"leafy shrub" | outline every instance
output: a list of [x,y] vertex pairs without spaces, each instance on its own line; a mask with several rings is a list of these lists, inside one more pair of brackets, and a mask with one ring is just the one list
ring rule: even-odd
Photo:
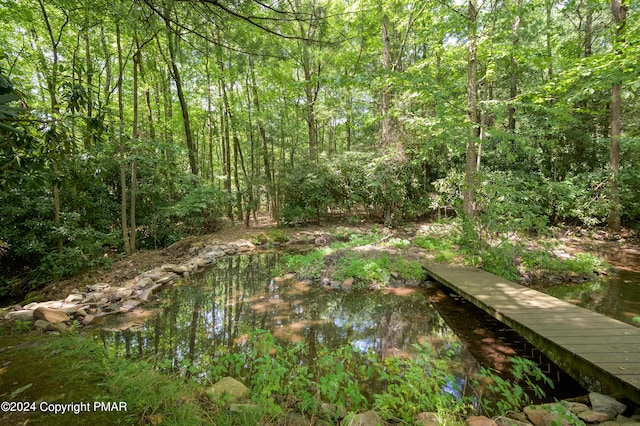
[[521,384],[532,391],[536,397],[541,398],[545,396],[540,384],[545,384],[553,389],[553,383],[540,369],[533,361],[527,359],[516,357],[509,357],[512,366],[509,379],[503,378],[495,371],[482,367],[480,377],[487,379],[491,379],[486,389],[494,395],[489,398],[483,398],[483,407],[489,415],[500,415],[512,411],[521,411],[523,407],[527,405],[531,402],[531,398]]

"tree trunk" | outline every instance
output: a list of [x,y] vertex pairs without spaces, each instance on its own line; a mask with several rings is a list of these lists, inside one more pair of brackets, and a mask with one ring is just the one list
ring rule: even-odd
[[467,218],[473,219],[474,215],[474,194],[476,158],[476,141],[479,137],[479,133],[480,127],[478,121],[477,96],[477,41],[476,37],[477,27],[477,11],[476,0],[468,0],[468,65],[467,69],[468,73],[467,92],[467,119],[470,125],[470,132],[467,139],[466,150],[466,157],[465,178],[463,192],[463,212]]
[[[60,111],[57,99],[57,83],[59,55],[58,48],[60,40],[56,40],[51,26],[46,8],[42,0],[38,0],[48,34],[51,44],[53,61],[50,72],[47,73],[46,61],[43,50],[40,50],[40,59],[42,67],[42,71],[47,83],[47,88],[50,98],[51,111],[54,115],[58,115]],[[55,223],[59,225],[61,222],[61,207],[59,182],[60,178],[59,168],[60,158],[60,149],[57,136],[53,136],[50,141],[53,144],[52,149],[54,153],[52,165],[53,173],[53,196],[54,218]],[[64,250],[64,241],[62,237],[59,237],[57,243],[58,253],[62,254]]]
[[170,23],[169,12],[165,11],[163,17],[165,21],[167,34],[167,41],[170,58],[170,69],[176,88],[181,108],[188,154],[190,168],[193,175],[198,175],[197,157],[196,157],[197,153],[192,131],[187,101],[183,89],[180,72],[177,64],[176,49],[172,40],[172,34],[173,34]]
[[518,93],[518,62],[515,53],[519,48],[519,31],[521,23],[521,18],[520,13],[522,5],[522,0],[517,0],[516,5],[516,15],[512,29],[513,38],[512,41],[512,51],[510,55],[510,60],[509,81],[510,79],[509,90],[508,119],[507,129],[514,133],[516,128],[516,123],[515,114],[516,110],[514,105],[516,97]]
[[[618,184],[620,161],[620,140],[622,132],[621,115],[622,115],[621,88],[621,84],[617,83],[612,86],[610,135],[611,133],[610,160],[610,197],[611,205],[608,217],[608,226],[610,230],[616,232],[620,230],[621,224],[621,208]],[[622,54],[622,45],[624,42],[623,32],[626,21],[627,7],[625,0],[611,0],[610,6],[617,25],[614,44],[618,55]]]
[[139,74],[141,70],[141,53],[136,34],[135,38],[136,46],[136,52],[134,53],[133,68],[133,103],[132,148],[130,187],[130,225],[129,232],[131,253],[136,252],[136,201],[137,179],[136,147],[139,137],[139,98],[138,94]]
[[117,83],[118,101],[118,109],[119,123],[118,132],[120,164],[121,206],[121,224],[123,240],[123,245],[126,253],[130,255],[131,249],[128,231],[127,212],[127,188],[125,164],[124,129],[124,107],[122,83],[123,82],[124,64],[122,52],[120,26],[116,21],[116,34],[118,61],[118,79]]
[[[388,146],[392,143],[393,137],[392,120],[390,114],[392,93],[391,92],[391,86],[389,82],[383,87],[381,95],[381,143],[382,147]],[[383,12],[382,21],[383,57],[383,65],[384,71],[388,74],[387,77],[390,77],[392,69],[391,48],[387,16]]]

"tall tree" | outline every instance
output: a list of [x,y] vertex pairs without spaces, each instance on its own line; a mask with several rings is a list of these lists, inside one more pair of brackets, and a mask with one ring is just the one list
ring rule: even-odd
[[476,155],[476,142],[480,135],[480,126],[478,120],[477,89],[477,68],[478,64],[477,53],[477,46],[478,10],[476,0],[468,0],[467,9],[467,39],[467,119],[469,126],[469,132],[466,143],[466,157],[465,176],[463,194],[463,211],[468,219],[473,219],[475,207],[474,198],[475,185]]
[[[622,114],[621,83],[616,80],[611,89],[611,111],[610,134],[611,139],[610,154],[610,191],[611,205],[608,217],[608,226],[613,231],[619,231],[621,224],[621,208],[618,181],[619,183],[620,159],[620,140],[622,132],[621,118]],[[622,55],[622,50],[624,43],[624,28],[626,23],[628,6],[625,0],[611,0],[610,7],[616,23],[614,46],[618,55]]]

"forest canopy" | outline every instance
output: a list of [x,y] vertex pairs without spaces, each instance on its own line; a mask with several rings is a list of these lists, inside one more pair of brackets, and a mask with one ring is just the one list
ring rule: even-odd
[[249,223],[259,209],[284,224],[294,225],[340,214],[347,220],[368,216],[395,226],[405,221],[451,211],[500,232],[508,229],[540,233],[555,225],[609,226],[614,232],[623,225],[635,227],[640,216],[640,139],[638,94],[640,87],[639,4],[626,0],[444,0],[415,2],[404,0],[309,0],[220,2],[216,0],[0,0],[0,296],[32,290],[51,280],[141,249],[164,247],[188,235],[215,231],[223,219]]

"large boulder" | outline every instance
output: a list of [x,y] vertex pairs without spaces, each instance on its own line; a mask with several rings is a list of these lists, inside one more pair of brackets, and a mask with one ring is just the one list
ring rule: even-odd
[[7,319],[16,321],[32,321],[34,318],[34,311],[29,309],[23,309],[25,310],[20,310],[8,312],[5,317]]
[[602,412],[608,414],[610,418],[614,418],[618,415],[622,414],[626,409],[626,405],[609,396],[605,395],[595,392],[590,392],[589,397],[593,411]]
[[38,319],[46,321],[51,324],[56,324],[66,322],[70,320],[66,312],[45,307],[39,307],[34,310],[33,318]]
[[527,407],[524,408],[524,412],[531,423],[535,426],[571,426],[567,420],[562,417],[565,411],[565,407],[561,404],[557,403],[552,403],[550,404],[545,404]]
[[226,401],[231,402],[236,402],[241,400],[247,396],[250,390],[242,383],[231,377],[226,377],[221,380],[210,387],[206,391],[207,396],[213,401],[217,401],[226,398]]

